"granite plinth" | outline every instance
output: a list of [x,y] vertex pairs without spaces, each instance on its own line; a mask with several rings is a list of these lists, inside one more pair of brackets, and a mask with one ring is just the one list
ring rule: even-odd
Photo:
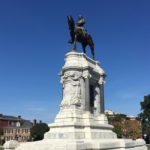
[[143,140],[138,140],[132,141],[132,140],[114,139],[107,139],[95,140],[89,139],[71,140],[67,139],[59,140],[54,139],[52,140],[46,139],[38,142],[34,142],[22,144],[15,150],[147,150],[147,148],[144,144]]
[[44,139],[44,140],[37,142],[31,142],[23,144],[19,144],[21,145],[16,148],[16,150],[147,150],[144,140],[140,139],[136,140],[124,139],[117,139],[116,135],[112,130],[112,126],[108,124],[106,116],[103,114],[97,116],[92,114],[88,112],[85,112],[81,110],[74,110],[66,109],[61,111],[60,111],[56,117],[55,122],[49,125],[50,127],[50,131],[45,134]]

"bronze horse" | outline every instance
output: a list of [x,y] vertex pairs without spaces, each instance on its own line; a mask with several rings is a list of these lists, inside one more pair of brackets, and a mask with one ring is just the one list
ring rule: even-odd
[[72,17],[73,16],[67,16],[70,33],[71,39],[69,42],[69,43],[73,44],[73,49],[76,50],[76,42],[77,42],[81,43],[83,50],[84,53],[86,53],[86,46],[89,45],[89,47],[90,47],[93,59],[94,59],[94,45],[91,35],[85,30],[83,26],[85,23],[84,18],[81,16],[79,16],[77,24],[75,26],[75,23]]

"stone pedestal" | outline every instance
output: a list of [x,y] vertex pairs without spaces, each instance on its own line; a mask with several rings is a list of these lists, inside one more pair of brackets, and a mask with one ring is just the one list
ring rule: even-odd
[[18,142],[14,140],[9,140],[11,141],[7,141],[3,146],[4,150],[12,150],[19,146],[19,142]]
[[117,139],[116,134],[112,130],[113,126],[108,124],[107,118],[104,114],[104,80],[106,76],[104,70],[100,66],[99,62],[93,60],[89,58],[84,54],[73,51],[66,54],[65,63],[62,69],[60,74],[61,78],[61,82],[63,86],[63,95],[62,100],[60,106],[60,110],[55,119],[54,123],[50,124],[50,131],[45,134],[44,140],[37,142],[31,142],[23,144],[20,144],[16,150],[110,150],[147,150],[145,143],[142,139],[137,140],[133,141],[134,140]]

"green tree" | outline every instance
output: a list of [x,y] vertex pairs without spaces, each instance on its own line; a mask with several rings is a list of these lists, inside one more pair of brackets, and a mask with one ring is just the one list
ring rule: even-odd
[[3,135],[3,128],[0,128],[0,136]]
[[3,130],[3,128],[0,128],[0,145],[2,145],[4,141],[3,137],[2,139],[4,133]]
[[120,125],[116,124],[117,125],[114,125],[113,131],[116,133],[118,138],[122,138],[123,137],[123,133],[122,128]]
[[49,131],[49,128],[47,124],[45,123],[41,123],[34,125],[31,129],[31,139],[34,141],[42,140],[44,137],[44,133]]
[[145,134],[150,135],[150,94],[146,96],[144,96],[144,100],[139,104],[141,104],[141,108],[142,112],[139,114],[139,118],[141,119],[142,126],[142,130],[143,134]]
[[120,114],[115,114],[117,115],[109,116],[110,115],[107,116],[108,118],[109,125],[110,124],[114,126],[113,130],[117,135],[118,138],[122,138],[123,137],[123,133],[122,122],[123,120]]

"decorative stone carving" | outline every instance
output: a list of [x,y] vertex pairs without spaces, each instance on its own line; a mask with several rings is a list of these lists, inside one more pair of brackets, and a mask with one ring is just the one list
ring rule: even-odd
[[84,71],[82,76],[86,79],[87,78],[91,78],[91,75],[88,71]]
[[99,83],[100,85],[105,84],[104,76],[100,76]]
[[94,104],[95,112],[96,114],[100,114],[100,89],[99,85],[96,85],[95,90],[95,99]]
[[61,81],[63,85],[63,99],[61,103],[61,107],[70,107],[72,105],[80,106],[81,104],[81,86],[80,79],[82,75],[82,73],[78,71],[67,71],[67,73],[66,71],[62,77],[61,76]]

